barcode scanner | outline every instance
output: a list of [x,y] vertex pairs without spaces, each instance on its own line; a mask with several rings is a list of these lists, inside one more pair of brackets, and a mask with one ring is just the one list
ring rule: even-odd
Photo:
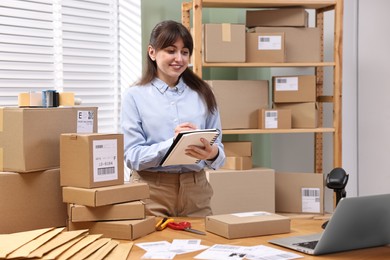
[[[346,193],[345,188],[347,184],[349,176],[345,171],[343,168],[334,168],[327,176],[326,180],[326,184],[327,188],[333,189],[336,195],[336,206],[342,198],[346,197]],[[324,230],[328,222],[327,220],[325,223],[323,223],[322,227]]]

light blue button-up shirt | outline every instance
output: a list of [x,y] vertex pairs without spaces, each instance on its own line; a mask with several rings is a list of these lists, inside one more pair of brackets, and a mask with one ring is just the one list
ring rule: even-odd
[[178,84],[174,88],[170,87],[160,79],[155,78],[152,82],[144,86],[133,86],[127,89],[123,94],[121,113],[121,124],[124,137],[124,155],[126,164],[130,169],[138,171],[142,170],[153,171],[179,173],[194,171],[199,171],[206,167],[216,169],[222,166],[225,160],[225,155],[222,142],[222,135],[219,136],[215,142],[219,148],[219,155],[214,161],[202,160],[197,164],[166,166],[165,167],[159,166],[159,164],[173,142],[174,136],[174,130],[177,125],[186,122],[190,122],[196,125],[200,129],[216,128],[221,131],[220,115],[217,111],[212,114],[208,113],[207,107],[204,101],[196,92],[191,89],[180,79]]

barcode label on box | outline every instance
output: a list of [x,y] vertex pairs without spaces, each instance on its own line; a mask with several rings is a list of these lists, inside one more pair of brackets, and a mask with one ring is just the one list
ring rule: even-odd
[[301,189],[302,195],[302,212],[305,213],[320,213],[320,193],[321,193],[319,188],[303,188]]
[[258,50],[281,50],[282,48],[282,37],[280,36],[258,36]]
[[93,176],[94,178],[94,182],[109,181],[118,179],[118,167],[117,142],[116,138],[111,140],[93,140],[93,166],[94,172]]
[[298,91],[298,77],[277,77],[275,81],[275,91]]
[[268,129],[273,129],[278,128],[278,112],[276,111],[265,111],[265,128]]
[[79,110],[81,111],[77,111],[77,133],[93,133],[94,120],[95,116],[93,111],[83,111]]

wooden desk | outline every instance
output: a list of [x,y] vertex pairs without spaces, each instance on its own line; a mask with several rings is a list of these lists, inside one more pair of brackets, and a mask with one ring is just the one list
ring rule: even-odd
[[[318,256],[313,256],[307,255],[268,243],[267,241],[272,238],[307,234],[319,232],[322,230],[320,225],[325,221],[322,219],[315,219],[312,217],[301,218],[292,218],[291,227],[291,233],[268,236],[263,236],[229,240],[209,232],[208,231],[206,236],[194,234],[189,232],[174,230],[167,228],[162,231],[157,231],[144,237],[134,240],[134,244],[144,242],[166,241],[170,242],[174,239],[202,239],[201,245],[211,246],[215,244],[221,244],[247,246],[264,245],[287,251],[294,252],[305,257],[302,259],[321,259],[325,260],[338,259],[368,260],[382,259],[390,259],[390,247],[388,246],[378,247],[351,251]],[[196,219],[182,218],[174,218],[178,221],[190,221],[193,228],[204,231],[205,227],[203,218]],[[129,255],[128,259],[140,259],[145,254],[144,250],[134,245]],[[192,258],[202,251],[197,251],[190,253],[181,255],[177,255],[174,259],[194,259]]]

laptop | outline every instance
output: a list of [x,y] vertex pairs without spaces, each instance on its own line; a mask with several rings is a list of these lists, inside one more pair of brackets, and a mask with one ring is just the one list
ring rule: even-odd
[[343,198],[340,200],[334,212],[325,229],[321,233],[317,234],[279,238],[268,241],[273,244],[281,246],[312,255],[319,255],[364,248],[382,246],[390,243],[390,194],[383,194],[381,195],[374,195],[357,197]]

